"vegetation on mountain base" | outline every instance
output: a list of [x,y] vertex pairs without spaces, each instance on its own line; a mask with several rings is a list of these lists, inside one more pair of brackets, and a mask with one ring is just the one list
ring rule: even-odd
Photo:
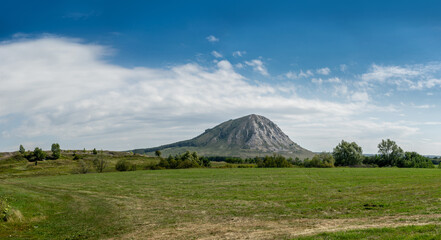
[[[174,157],[170,155],[168,158],[161,158],[160,162],[158,164],[155,169],[175,169],[192,168],[207,167],[211,167],[211,164],[208,158],[200,157],[196,152],[190,153],[188,150],[186,153],[174,156]],[[157,151],[157,156],[160,157],[161,155],[160,151]]]

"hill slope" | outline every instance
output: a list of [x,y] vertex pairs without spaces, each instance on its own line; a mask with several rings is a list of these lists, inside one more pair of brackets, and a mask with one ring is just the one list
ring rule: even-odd
[[165,145],[153,148],[141,149],[132,150],[136,153],[142,153],[153,154],[156,150],[160,150],[164,155],[175,154],[187,151],[196,151],[202,155],[211,156],[226,156],[249,157],[261,156],[276,153],[291,157],[298,157],[303,158],[313,156],[313,153],[301,147],[290,139],[278,126],[268,119],[262,116],[254,114],[224,122],[213,128],[207,130],[202,134],[192,139]]

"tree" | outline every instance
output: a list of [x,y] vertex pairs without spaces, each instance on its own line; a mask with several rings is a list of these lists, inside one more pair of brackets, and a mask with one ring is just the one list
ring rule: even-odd
[[156,156],[160,158],[161,158],[162,153],[161,152],[160,150],[156,150],[155,153]]
[[310,167],[314,167],[327,168],[334,167],[335,160],[331,153],[323,152],[319,154],[316,154],[312,159],[310,163]]
[[433,163],[430,159],[415,152],[405,152],[404,157],[400,158],[397,165],[398,167],[415,168],[434,168],[434,164]]
[[88,165],[85,161],[81,160],[78,163],[78,167],[77,169],[78,173],[85,174],[89,172],[89,163]]
[[24,152],[26,152],[24,147],[22,146],[24,145],[20,145],[19,149],[19,153],[24,154],[26,153]]
[[404,153],[402,149],[396,144],[396,142],[389,139],[385,140],[383,139],[381,143],[378,144],[378,151],[382,160],[384,165],[397,166],[400,160],[404,155]]
[[[95,147],[92,152],[94,155],[97,155],[98,153]],[[102,149],[101,152],[102,154]]]
[[59,159],[61,155],[61,151],[60,146],[58,143],[53,143],[51,147],[52,155],[53,159]]
[[282,155],[273,154],[273,156],[265,156],[262,160],[257,162],[258,167],[265,168],[284,168],[291,167],[291,166],[290,162],[287,161],[285,157],[281,156]]
[[40,148],[36,147],[34,150],[33,154],[35,161],[35,165],[39,164],[38,163],[38,161],[41,161],[45,159],[46,157],[46,153]]
[[350,166],[359,165],[362,163],[363,157],[362,152],[362,148],[359,146],[354,142],[350,143],[343,140],[342,140],[340,144],[337,145],[334,149],[332,154],[335,160],[335,165],[340,166]]
[[107,160],[104,158],[103,151],[101,150],[99,155],[94,159],[93,163],[96,170],[96,171],[100,173],[103,172],[107,165]]

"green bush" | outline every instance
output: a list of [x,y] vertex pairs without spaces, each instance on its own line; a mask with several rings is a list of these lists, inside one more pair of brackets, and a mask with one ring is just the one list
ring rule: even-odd
[[121,160],[120,160],[116,163],[115,168],[118,171],[136,171],[136,165],[128,162],[124,159],[123,159]]
[[89,164],[82,160],[81,159],[78,163],[78,165],[77,172],[83,174],[84,174],[88,173],[90,168]]
[[207,167],[211,167],[211,163],[209,159],[204,157],[199,157],[197,153],[195,152],[191,153],[187,150],[185,153],[174,156],[174,157],[170,155],[168,158],[161,158],[160,163],[159,161],[158,166],[159,168],[168,169],[173,169],[192,168]]
[[11,208],[9,204],[7,203],[7,199],[5,198],[0,198],[0,220],[5,221],[7,221],[10,213]]
[[334,167],[335,160],[334,159],[331,153],[322,152],[322,153],[315,155],[309,163],[307,166],[305,163],[305,167],[310,167],[325,168],[329,168]]
[[257,162],[257,166],[260,168],[287,168],[292,166],[284,156],[274,154],[273,156],[266,156],[262,159],[261,159]]
[[83,159],[84,156],[83,156],[79,154],[74,153],[73,156],[73,160],[78,160]]

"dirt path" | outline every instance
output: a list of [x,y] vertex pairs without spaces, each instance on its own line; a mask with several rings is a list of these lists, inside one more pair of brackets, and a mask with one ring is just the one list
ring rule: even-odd
[[242,218],[235,218],[229,219],[216,223],[202,221],[198,223],[185,223],[169,228],[161,228],[151,223],[144,225],[139,225],[137,230],[128,234],[119,237],[114,239],[202,239],[206,240],[225,239],[268,239],[291,238],[308,235],[313,235],[325,232],[334,232],[361,229],[405,226],[414,225],[423,225],[439,223],[440,214],[433,215],[399,216],[390,216],[378,218],[333,219],[297,219],[278,221],[266,221]]

